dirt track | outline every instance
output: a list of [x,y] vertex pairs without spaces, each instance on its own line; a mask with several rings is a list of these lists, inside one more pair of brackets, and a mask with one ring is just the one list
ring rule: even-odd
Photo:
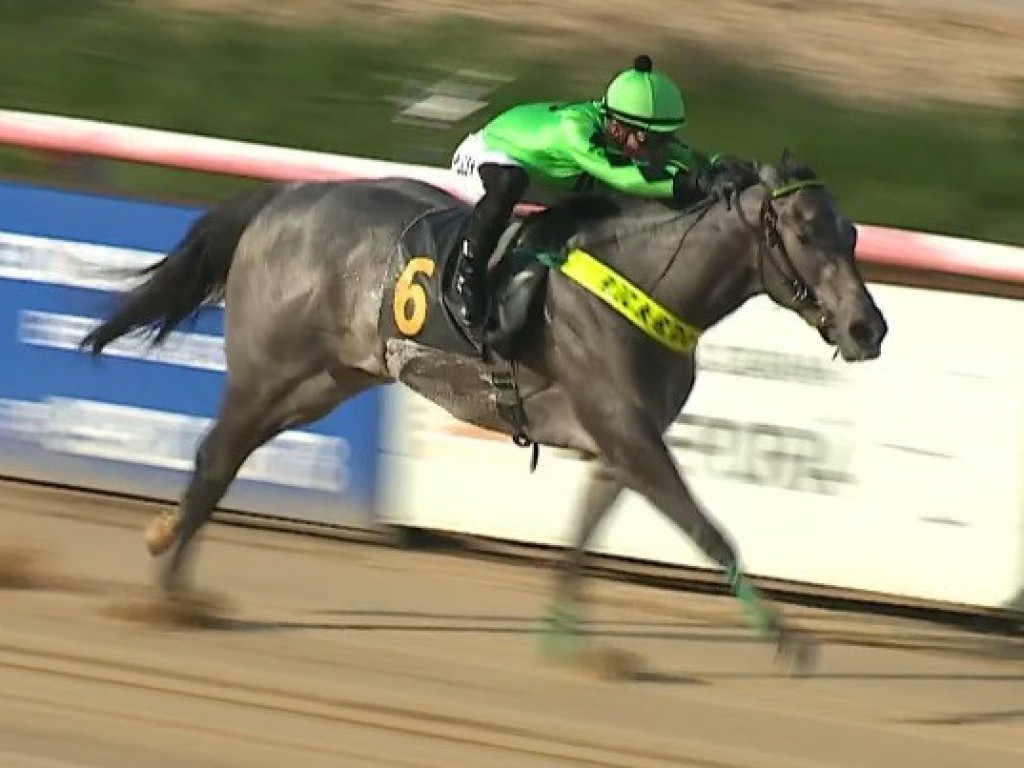
[[227,620],[215,628],[169,631],[119,616],[151,576],[140,535],[152,507],[12,485],[3,489],[0,534],[7,547],[42,546],[50,555],[39,588],[0,591],[0,768],[94,768],[372,766],[437,768],[539,766],[773,768],[921,766],[1007,768],[1024,764],[1024,645],[904,622],[791,609],[809,627],[830,636],[817,679],[793,680],[777,676],[766,647],[748,641],[732,601],[594,581],[594,625],[603,642],[643,655],[644,665],[631,682],[608,682],[588,673],[544,666],[534,657],[531,630],[546,593],[545,575],[535,569],[215,526],[205,540],[198,578],[232,606]]

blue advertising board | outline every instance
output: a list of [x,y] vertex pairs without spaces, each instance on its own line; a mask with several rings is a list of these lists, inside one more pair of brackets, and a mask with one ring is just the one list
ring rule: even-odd
[[[111,345],[99,359],[77,350],[80,339],[108,309],[125,283],[111,276],[110,269],[142,266],[163,257],[202,210],[8,183],[0,185],[0,472],[6,475],[177,501],[193,465],[195,449],[217,411],[224,379],[222,308],[204,307],[195,323],[184,323],[162,349],[149,351],[133,336]],[[221,507],[298,520],[355,525],[369,523],[374,516],[383,397],[373,389],[344,404],[317,422],[283,433],[249,457]]]

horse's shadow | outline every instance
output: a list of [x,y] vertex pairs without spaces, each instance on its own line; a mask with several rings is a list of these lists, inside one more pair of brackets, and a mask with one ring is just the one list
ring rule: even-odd
[[[333,620],[292,620],[266,621],[238,618],[222,618],[210,628],[240,632],[325,631],[422,635],[461,634],[530,636],[537,633],[539,624],[536,616],[454,614],[415,611],[348,610],[313,611],[312,615],[338,617]],[[877,648],[881,650],[915,650],[989,659],[1024,660],[1024,641],[1017,638],[942,634],[922,628],[909,630],[904,628],[890,638],[853,631],[827,631],[814,633],[824,644]],[[741,626],[715,625],[700,621],[605,621],[586,622],[587,635],[594,640],[639,640],[748,645],[762,642]],[[834,672],[819,670],[814,676],[819,679],[877,681],[965,681],[1003,683],[1024,681],[1024,672],[994,673]],[[693,675],[644,670],[633,677],[634,682],[677,684],[699,682]],[[771,673],[715,671],[701,675],[706,679],[733,680],[754,680],[776,677]],[[1013,712],[1006,717],[1019,717],[1021,713]]]
[[[338,620],[257,620],[225,617],[215,621],[210,628],[243,632],[304,631],[375,632],[420,634],[533,635],[541,625],[537,616],[451,614],[410,611],[348,610],[311,611],[315,615],[336,616]],[[677,641],[682,640],[745,644],[759,642],[741,631],[724,628],[699,631],[708,626],[700,622],[674,621],[592,621],[585,624],[588,637],[609,639],[614,638]]]
[[902,723],[914,725],[950,726],[975,725],[1008,723],[1016,721],[1024,722],[1024,709],[1016,709],[1014,710],[1004,710],[937,716],[923,718],[903,719]]

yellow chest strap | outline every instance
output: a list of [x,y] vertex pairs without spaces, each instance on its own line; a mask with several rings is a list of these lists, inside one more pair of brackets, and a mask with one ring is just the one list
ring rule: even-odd
[[694,350],[702,331],[697,327],[687,324],[612,269],[580,248],[570,251],[557,269],[609,305],[649,336],[677,353],[688,354]]

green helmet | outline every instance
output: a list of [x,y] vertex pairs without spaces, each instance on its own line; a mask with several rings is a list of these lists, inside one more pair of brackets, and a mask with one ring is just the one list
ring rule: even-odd
[[680,90],[668,76],[653,69],[653,64],[650,56],[642,55],[635,59],[633,68],[620,73],[609,84],[601,103],[607,114],[625,123],[653,132],[673,132],[685,123],[685,105]]

